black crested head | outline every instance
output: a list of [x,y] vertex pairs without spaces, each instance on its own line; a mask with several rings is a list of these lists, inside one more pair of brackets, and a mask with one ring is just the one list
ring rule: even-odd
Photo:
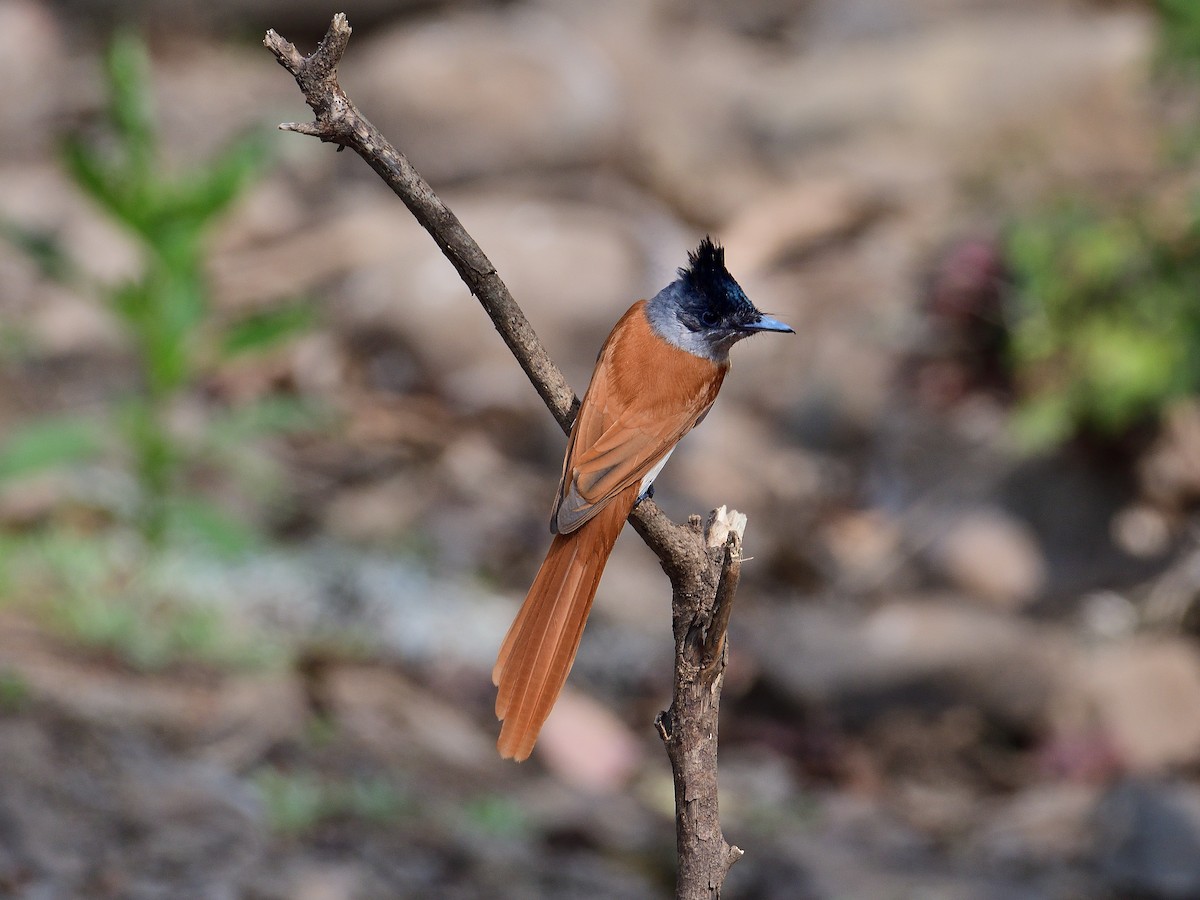
[[695,251],[688,253],[689,265],[677,271],[686,289],[680,298],[681,304],[702,328],[735,327],[758,316],[758,312],[725,266],[724,248],[714,242],[710,236],[705,236]]
[[678,269],[678,275],[695,288],[700,289],[705,285],[711,286],[724,281],[731,281],[732,277],[726,268],[724,248],[714,242],[707,234],[702,240],[695,251],[690,251],[688,255],[689,266]]
[[724,250],[706,236],[689,256],[689,266],[679,269],[679,278],[659,292],[647,305],[647,315],[655,331],[667,342],[692,354],[718,361],[727,359],[730,346],[744,338],[763,331],[793,332],[789,326],[760,312],[751,302],[725,266]]

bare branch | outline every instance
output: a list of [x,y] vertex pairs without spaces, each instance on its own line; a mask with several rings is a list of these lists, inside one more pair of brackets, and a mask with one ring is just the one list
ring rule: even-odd
[[737,586],[740,579],[741,559],[741,538],[735,533],[730,533],[725,546],[720,578],[717,587],[712,618],[706,631],[701,662],[704,672],[709,672],[716,663],[724,659],[726,647],[726,637]]
[[310,57],[302,57],[293,45],[271,30],[263,41],[283,67],[293,74],[316,118],[310,125],[285,124],[282,128],[314,136],[354,150],[371,166],[406,205],[421,225],[427,230],[480,303],[562,429],[568,430],[579,402],[484,252],[404,155],[397,151],[357,109],[338,84],[336,68],[352,32],[344,14],[336,15],[318,49]]
[[321,132],[315,123],[302,123],[290,122],[288,123],[282,123],[278,126],[279,130],[294,132],[307,135],[321,137]]
[[[702,540],[704,561],[671,575],[673,588],[673,620],[676,648],[675,674],[671,707],[657,716],[655,724],[671,762],[675,785],[677,852],[679,863],[676,897],[680,900],[699,900],[718,897],[728,869],[744,854],[725,840],[719,821],[717,762],[719,707],[726,657],[726,633],[740,571],[740,543],[747,517],[721,506],[710,515]],[[700,534],[699,521],[695,518],[689,523],[691,532]]]
[[[745,516],[715,511],[705,531],[695,515],[684,525],[675,524],[649,499],[637,505],[629,520],[658,557],[672,584],[672,620],[677,647],[672,705],[655,720],[666,747],[675,779],[679,868],[676,897],[692,900],[718,897],[727,871],[743,852],[724,841],[717,813],[717,719],[725,656],[725,636],[738,580]],[[561,427],[568,432],[580,403],[482,249],[409,162],[357,109],[337,82],[337,68],[352,32],[344,14],[338,13],[314,54],[306,57],[274,31],[268,31],[263,43],[295,78],[316,119],[310,123],[283,123],[279,128],[315,137],[356,151],[389,186],[431,236],[486,311],[500,335]]]
[[722,506],[711,513],[705,529],[706,544],[710,550],[722,546],[723,550],[719,580],[716,589],[711,619],[704,633],[704,645],[701,657],[701,664],[705,673],[711,672],[718,661],[724,664],[727,630],[740,577],[742,554],[742,540],[747,522],[746,515]]

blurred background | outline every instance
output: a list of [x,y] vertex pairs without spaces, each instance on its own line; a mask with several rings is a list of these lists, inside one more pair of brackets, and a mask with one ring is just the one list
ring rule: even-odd
[[721,800],[726,837],[747,851],[726,883],[728,898],[1184,898],[1200,896],[1200,13],[1194,0],[745,0],[411,2],[0,0],[0,884],[0,896],[39,898],[667,897],[675,871],[671,776],[651,720],[670,700],[669,584],[634,534],[619,541],[567,689],[528,764],[499,761],[489,672],[500,640],[550,540],[545,523],[565,441],[447,261],[362,160],[274,126],[309,116],[295,84],[259,43],[270,26],[309,53],[337,10],[355,27],[340,80],[361,109],[416,163],[487,251],[579,393],[606,332],[633,300],[656,293],[706,232],[726,243],[729,266],[758,306],[797,326],[797,336],[743,343],[712,416],[681,446],[658,484],[657,499],[676,520],[726,502],[750,516],[722,713]]

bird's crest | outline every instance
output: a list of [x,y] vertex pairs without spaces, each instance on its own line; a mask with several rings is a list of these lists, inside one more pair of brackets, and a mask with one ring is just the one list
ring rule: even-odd
[[696,250],[688,253],[689,266],[678,270],[679,275],[689,287],[703,295],[713,297],[721,296],[726,290],[733,278],[726,268],[724,248],[714,242],[707,234],[702,240]]

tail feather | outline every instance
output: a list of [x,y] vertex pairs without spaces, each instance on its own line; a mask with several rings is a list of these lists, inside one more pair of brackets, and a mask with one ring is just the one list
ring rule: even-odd
[[636,483],[607,504],[602,511],[573,533],[556,535],[524,602],[502,644],[491,678],[498,688],[495,715],[504,721],[497,745],[502,757],[526,760],[564,684],[577,652],[582,634],[608,556],[638,493]]
[[556,537],[516,618],[507,632],[492,672],[493,683],[499,687],[495,709],[498,718],[504,719],[517,687],[528,681],[533,663],[544,643],[546,633],[556,612],[565,613],[568,606],[557,607],[556,602],[566,578],[574,566],[578,544],[565,540],[560,543]]
[[559,602],[560,597],[575,599],[584,563],[578,559],[577,544],[567,541],[559,553],[548,553],[548,564],[542,568],[547,577],[540,577],[535,581],[525,605],[531,607],[514,638],[514,646],[501,671],[496,707],[497,716],[504,719],[517,719],[531,707],[524,703],[510,715],[510,708],[521,687],[526,694],[539,687],[545,676],[545,668],[556,653],[573,612],[577,613],[575,602]]

